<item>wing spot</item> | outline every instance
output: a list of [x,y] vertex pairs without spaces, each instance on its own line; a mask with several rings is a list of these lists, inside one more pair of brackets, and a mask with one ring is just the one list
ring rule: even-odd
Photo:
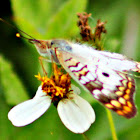
[[125,89],[125,87],[119,87],[120,92],[121,91],[124,91]]
[[101,73],[106,77],[109,77],[109,74],[104,72]]
[[102,89],[102,91],[101,92],[106,95],[108,96],[110,93],[110,91],[106,89]]
[[123,115],[125,114],[120,110],[115,111],[118,113],[116,114]]
[[123,107],[124,111],[129,112],[133,111],[130,109],[132,108],[127,107],[129,106],[125,106]]
[[130,89],[128,89],[124,92],[126,92],[126,94],[130,94]]
[[122,96],[123,94],[123,92],[119,91],[114,92],[119,96]]
[[128,88],[130,88],[131,90],[132,86],[132,82],[129,82],[128,84]]
[[124,98],[120,97],[119,100],[120,103],[126,105],[126,100]]
[[118,101],[114,100],[111,100],[111,104],[115,106],[116,107],[120,108],[121,106],[121,105]]
[[79,70],[79,73],[82,75],[86,75],[87,71],[87,69],[85,67],[81,70]]
[[129,113],[125,110],[122,110],[124,114],[128,114]]
[[129,95],[125,94],[127,95],[124,95],[124,98],[127,100],[129,100],[130,96],[129,98]]
[[132,80],[129,76],[128,79],[130,82]]
[[127,105],[131,108],[132,108],[132,105],[130,101],[127,101]]
[[123,80],[122,82],[125,87],[126,85],[128,80]]
[[108,103],[104,105],[106,106],[106,107],[110,109],[114,108],[114,106],[109,103]]
[[97,95],[101,94],[101,91],[99,90],[93,90],[93,94],[99,96]]

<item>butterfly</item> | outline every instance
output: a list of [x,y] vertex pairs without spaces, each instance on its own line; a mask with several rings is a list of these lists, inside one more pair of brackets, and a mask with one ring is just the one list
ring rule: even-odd
[[129,59],[127,57],[117,53],[112,53],[107,51],[103,51],[95,50],[94,48],[84,44],[76,43],[64,40],[43,40],[29,39],[30,42],[34,44],[36,48],[40,55],[46,57],[51,58],[57,63],[61,64],[65,70],[69,73],[71,77],[81,85],[85,90],[90,92],[93,96],[96,99],[106,107],[114,111],[119,115],[123,116],[127,118],[131,118],[135,116],[137,111],[134,103],[135,83],[134,79],[130,76],[130,72],[140,72],[140,63]]

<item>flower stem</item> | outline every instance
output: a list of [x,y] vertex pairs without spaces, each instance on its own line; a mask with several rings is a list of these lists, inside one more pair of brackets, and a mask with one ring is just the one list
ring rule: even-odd
[[90,140],[87,136],[87,134],[86,136],[84,132],[83,134],[82,134],[85,140]]
[[112,135],[112,139],[114,140],[118,140],[115,128],[112,116],[111,112],[107,109],[106,109],[109,122]]

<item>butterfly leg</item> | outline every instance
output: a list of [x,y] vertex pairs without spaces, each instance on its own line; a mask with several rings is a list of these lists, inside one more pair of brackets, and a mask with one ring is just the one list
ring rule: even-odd
[[52,64],[53,73],[55,69],[57,68],[54,66],[59,64],[55,62],[51,56],[51,59],[40,56],[39,58],[39,62],[41,65],[43,72],[44,75],[47,75],[47,73],[44,67],[43,62],[44,61],[49,63],[53,63]]
[[46,62],[47,59],[42,57],[41,55],[39,58],[39,62],[42,68],[44,76],[45,75],[47,75],[47,73],[45,69],[42,61],[45,60]]

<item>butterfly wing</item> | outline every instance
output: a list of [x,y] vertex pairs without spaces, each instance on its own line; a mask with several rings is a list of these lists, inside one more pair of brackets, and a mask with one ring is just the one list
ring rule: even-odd
[[[73,54],[75,56],[79,56],[81,59],[81,56],[84,56],[84,59],[87,58],[87,62],[90,63],[89,60],[91,60],[92,64],[89,64],[92,66],[93,64],[98,66],[103,64],[114,70],[124,72],[124,71],[127,72],[131,71],[140,72],[140,63],[129,59],[125,56],[121,54],[108,52],[109,51],[102,51],[96,50],[92,47],[87,46],[86,44],[82,44],[74,43],[66,41],[64,41],[64,39],[62,44],[62,40],[57,41],[58,48],[66,52]],[[82,61],[83,62],[86,60]]]
[[102,58],[103,56],[102,62],[105,63],[107,63],[105,64],[109,66],[107,67],[110,67],[115,70],[119,71],[123,71],[127,72],[132,71],[136,72],[140,72],[140,63],[129,59],[125,56],[121,54],[108,52],[109,51],[101,51],[95,50],[97,53],[101,55]]
[[136,108],[134,104],[133,97],[133,95],[135,91],[135,84],[134,79],[130,78],[127,74],[122,73],[122,72],[110,69],[103,63],[101,64],[103,65],[94,65],[90,62],[85,57],[73,55],[73,54],[68,52],[62,51],[56,51],[56,54],[58,59],[60,63],[69,74],[77,81],[87,89],[89,90],[94,97],[96,99],[99,101],[108,108],[114,111],[118,114],[123,116],[127,118],[132,118],[136,113]]

